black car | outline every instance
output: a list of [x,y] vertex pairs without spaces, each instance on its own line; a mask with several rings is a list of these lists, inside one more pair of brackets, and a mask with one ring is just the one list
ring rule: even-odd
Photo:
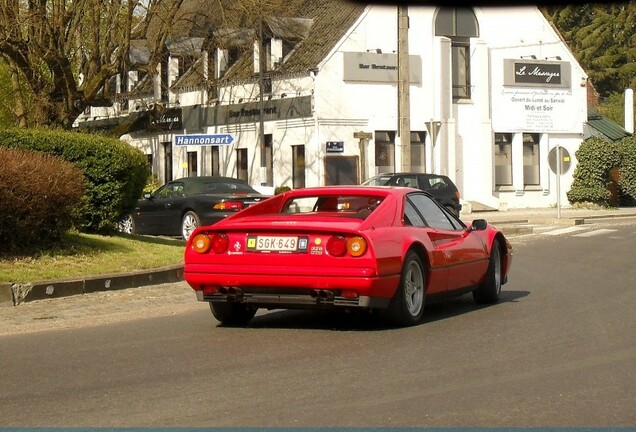
[[255,203],[262,201],[269,197],[259,193],[245,182],[234,178],[210,176],[181,178],[167,183],[151,194],[147,193],[137,203],[133,213],[125,217],[122,221],[119,228],[122,232],[130,234],[144,234],[174,236],[180,236],[187,240],[193,230],[199,226],[212,224]]
[[361,184],[372,186],[403,186],[416,188],[428,192],[441,204],[458,217],[462,207],[460,203],[460,194],[456,186],[448,177],[444,175],[421,173],[384,173],[366,180]]

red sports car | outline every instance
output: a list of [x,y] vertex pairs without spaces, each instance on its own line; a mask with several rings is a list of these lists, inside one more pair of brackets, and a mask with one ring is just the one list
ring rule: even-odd
[[185,251],[185,279],[195,291],[199,300],[209,302],[214,317],[225,325],[243,325],[253,318],[258,309],[324,308],[346,310],[378,310],[391,324],[413,325],[421,320],[426,302],[471,292],[477,303],[497,303],[511,265],[512,248],[502,233],[482,219],[476,219],[468,227],[424,191],[403,187],[329,186],[295,190],[277,195],[243,210],[213,225],[198,228],[188,240]]

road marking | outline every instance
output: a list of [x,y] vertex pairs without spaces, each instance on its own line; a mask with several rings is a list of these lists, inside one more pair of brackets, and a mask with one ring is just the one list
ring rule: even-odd
[[579,231],[586,229],[588,229],[587,227],[577,226],[572,226],[570,227],[564,228],[546,232],[542,233],[543,234],[548,235],[552,235],[556,236],[557,235],[566,234]]
[[618,231],[614,229],[599,229],[593,231],[572,235],[575,237],[589,237],[608,234],[614,232]]

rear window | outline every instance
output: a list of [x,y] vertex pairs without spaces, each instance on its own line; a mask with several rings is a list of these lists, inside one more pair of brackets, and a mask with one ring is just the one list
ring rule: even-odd
[[437,189],[438,190],[448,188],[451,183],[449,179],[444,177],[427,177],[422,179],[421,180],[421,189],[426,190],[433,190]]
[[205,193],[209,193],[213,194],[218,193],[235,193],[239,192],[248,193],[257,193],[253,188],[246,184],[240,183],[230,183],[210,182],[206,182],[205,185]]
[[389,184],[390,180],[392,179],[391,176],[378,176],[370,178],[362,183],[362,185],[371,186],[383,186]]
[[329,214],[339,216],[353,217],[363,219],[372,213],[382,201],[380,197],[352,195],[346,196],[308,196],[292,198],[287,201],[283,207],[282,213],[289,214]]

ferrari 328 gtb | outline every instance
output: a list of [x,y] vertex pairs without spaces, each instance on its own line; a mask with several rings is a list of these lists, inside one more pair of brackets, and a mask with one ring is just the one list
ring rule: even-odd
[[188,240],[185,251],[185,279],[195,291],[198,299],[209,303],[214,317],[224,325],[243,325],[253,318],[258,309],[289,309],[376,310],[391,323],[404,326],[417,324],[423,316],[425,303],[471,292],[477,304],[498,302],[502,285],[506,283],[512,259],[512,247],[502,233],[482,219],[477,219],[467,226],[424,191],[403,187],[327,186],[294,190],[273,196],[212,225],[197,228]]

